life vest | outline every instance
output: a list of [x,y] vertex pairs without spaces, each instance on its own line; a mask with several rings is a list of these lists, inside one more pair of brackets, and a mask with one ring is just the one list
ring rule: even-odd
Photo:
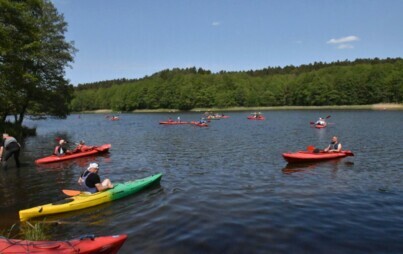
[[20,146],[16,139],[13,137],[10,136],[6,138],[4,142],[4,148],[7,148],[9,144],[13,143],[14,142],[18,144]]
[[62,146],[58,145],[60,146],[56,146],[54,150],[54,154],[57,155],[61,155],[65,154],[65,151]]
[[341,143],[330,143],[330,150],[338,150],[339,144]]
[[83,181],[84,185],[87,190],[88,191],[92,193],[96,193],[98,191],[96,187],[91,188],[87,186],[86,181],[86,180],[90,174],[94,174],[92,173],[87,170],[86,170],[81,177]]

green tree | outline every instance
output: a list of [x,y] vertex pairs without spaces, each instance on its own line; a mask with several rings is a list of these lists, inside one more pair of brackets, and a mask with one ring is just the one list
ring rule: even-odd
[[72,60],[76,50],[71,42],[66,42],[64,35],[68,25],[49,0],[30,0],[22,1],[0,0],[0,93],[1,115],[0,119],[3,123],[8,115],[14,115],[16,124],[21,126],[26,112],[33,114],[42,113],[64,118],[69,112],[69,105],[74,88],[64,79],[65,69]]

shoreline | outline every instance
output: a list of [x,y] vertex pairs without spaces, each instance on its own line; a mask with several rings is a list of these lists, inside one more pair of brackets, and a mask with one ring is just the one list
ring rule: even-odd
[[195,108],[188,111],[184,111],[176,109],[152,109],[136,110],[125,112],[118,112],[108,109],[104,109],[88,111],[76,112],[71,113],[88,114],[93,114],[124,113],[165,113],[188,112],[204,112],[208,111],[217,112],[249,111],[263,111],[286,110],[382,110],[403,110],[403,104],[387,103],[379,103],[381,104],[361,105],[351,105],[329,106],[282,106],[260,107],[240,107],[218,108]]

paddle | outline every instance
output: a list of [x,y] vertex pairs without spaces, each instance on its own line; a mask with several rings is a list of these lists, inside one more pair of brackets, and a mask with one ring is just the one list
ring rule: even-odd
[[62,191],[65,195],[70,196],[76,196],[82,193],[80,192],[82,191],[76,190],[71,190],[63,189]]
[[312,152],[313,152],[313,151],[315,148],[316,147],[311,145],[306,148],[308,150],[306,151]]

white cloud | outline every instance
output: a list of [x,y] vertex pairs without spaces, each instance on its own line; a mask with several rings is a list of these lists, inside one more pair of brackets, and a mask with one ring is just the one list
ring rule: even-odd
[[350,44],[341,44],[336,48],[341,49],[350,49],[354,48],[354,46]]
[[348,42],[351,42],[360,40],[359,37],[352,35],[353,36],[349,36],[335,39],[336,38],[333,38],[326,42],[329,44],[344,44]]
[[212,26],[219,26],[220,24],[220,22],[216,21],[215,20],[212,24]]

